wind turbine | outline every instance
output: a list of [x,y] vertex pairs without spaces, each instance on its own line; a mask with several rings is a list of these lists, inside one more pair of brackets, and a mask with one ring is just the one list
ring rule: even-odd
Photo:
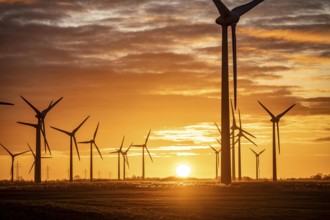
[[113,152],[109,152],[111,153],[109,154],[116,153],[118,154],[118,180],[120,180],[120,154],[123,152],[122,149],[125,137],[125,135],[122,140],[121,145],[119,149],[115,149],[117,150]]
[[238,110],[239,114],[239,131],[237,135],[238,139],[237,141],[238,143],[238,177],[240,181],[242,177],[241,172],[241,138],[243,137],[256,146],[257,146],[254,142],[245,135],[246,134],[250,135],[252,137],[256,138],[256,137],[243,129],[242,126],[240,112],[240,110]]
[[296,105],[294,104],[287,109],[283,112],[275,117],[260,101],[258,101],[261,106],[266,110],[271,117],[271,121],[273,125],[273,130],[272,128],[273,134],[272,140],[273,146],[273,181],[277,181],[277,173],[276,154],[276,135],[275,126],[276,126],[278,142],[278,147],[279,153],[280,155],[280,141],[279,126],[279,122],[282,117],[292,108]]
[[265,150],[265,149],[258,153],[257,153],[252,149],[250,148],[251,151],[255,154],[256,158],[256,180],[258,180],[260,170],[259,167],[259,157]]
[[34,110],[36,114],[35,116],[39,122],[35,125],[27,123],[18,122],[18,123],[34,127],[36,128],[36,153],[34,181],[37,183],[41,183],[41,134],[43,135],[45,146],[45,152],[47,147],[50,153],[50,148],[49,146],[46,138],[45,123],[45,116],[46,118],[48,112],[60,101],[61,101],[63,97],[62,97],[55,102],[51,102],[47,108],[42,111],[40,111],[35,107],[27,100],[22,96],[20,97]]
[[15,104],[4,102],[0,102],[0,105],[13,105]]
[[14,163],[15,157],[26,153],[30,151],[29,150],[19,153],[15,154],[11,153],[4,145],[0,144],[8,153],[11,157],[12,161],[11,162],[11,182],[15,181],[13,180],[14,178]]
[[127,164],[129,168],[129,163],[127,154],[130,148],[132,147],[133,143],[131,143],[131,144],[126,150],[121,152],[121,153],[123,157],[123,180],[125,180],[126,176],[126,164]]
[[221,137],[223,146],[222,145],[221,164],[222,162],[221,171],[221,182],[225,184],[230,184],[231,182],[230,138],[230,128],[229,97],[228,55],[228,27],[231,26],[232,30],[233,63],[234,93],[234,97],[235,109],[237,104],[237,72],[236,49],[236,26],[241,16],[250,10],[263,1],[264,0],[254,0],[249,3],[237,7],[230,11],[223,3],[221,0],[213,0],[220,14],[220,15],[216,20],[217,24],[221,25],[222,29],[222,82],[221,90],[222,88],[221,97],[221,127],[222,133]]
[[[34,159],[34,161],[29,171],[29,175],[30,174],[32,170],[35,165],[36,157],[35,153],[34,153],[29,144],[28,142],[27,144],[30,150],[33,155]],[[51,157],[43,156],[45,157],[41,157],[41,159],[49,158],[53,158]]]
[[77,154],[80,161],[80,157],[77,142],[75,135],[76,133],[80,128],[86,121],[90,116],[88,116],[71,132],[67,131],[54,127],[50,127],[56,130],[68,135],[69,137],[70,135],[70,162],[69,179],[71,183],[73,180],[73,152],[72,148],[73,142],[74,142],[77,153]]
[[[218,180],[218,174],[219,172],[218,173],[219,161],[219,153],[221,152],[221,148],[218,150],[217,150],[213,147],[210,145],[208,146],[215,152],[216,162],[216,180]],[[218,138],[217,141],[219,142]]]
[[95,141],[95,140],[99,126],[99,123],[98,123],[92,139],[88,141],[79,142],[79,143],[86,144],[90,144],[90,181],[94,180],[93,179],[93,144],[97,150],[99,154],[103,161],[103,158],[99,149]]
[[149,138],[151,131],[151,129],[150,129],[145,141],[145,143],[140,145],[131,145],[134,147],[141,147],[142,149],[142,180],[146,179],[145,178],[145,165],[144,152],[145,148],[147,152],[152,162],[153,162],[153,160],[149,151],[147,147],[148,138]]

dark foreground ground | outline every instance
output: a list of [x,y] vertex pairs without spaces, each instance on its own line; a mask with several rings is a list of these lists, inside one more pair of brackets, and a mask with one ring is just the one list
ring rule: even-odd
[[330,182],[255,182],[235,183],[230,186],[224,186],[211,181],[209,182],[132,182],[126,183],[122,182],[70,183],[44,183],[39,185],[29,184],[12,185],[8,184],[0,184],[0,219],[33,219],[60,220],[69,219],[75,220],[94,219],[98,220],[107,219],[235,219],[330,219]]

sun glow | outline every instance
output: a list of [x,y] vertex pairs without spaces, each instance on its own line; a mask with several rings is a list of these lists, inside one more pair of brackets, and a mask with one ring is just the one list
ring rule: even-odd
[[184,178],[189,176],[191,171],[190,167],[188,165],[182,164],[183,165],[179,165],[176,169],[177,176]]

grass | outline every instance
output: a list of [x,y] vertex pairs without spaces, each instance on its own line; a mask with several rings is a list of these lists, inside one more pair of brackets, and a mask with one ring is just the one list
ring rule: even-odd
[[16,184],[0,183],[0,219],[38,219],[44,218],[48,220],[57,219],[96,219],[100,220],[105,219],[280,219],[330,219],[330,182],[322,181],[296,181],[264,182],[236,182],[229,186],[225,186],[214,181],[198,180],[187,180],[185,181],[131,181],[127,182],[111,181],[86,182],[82,181],[70,183],[66,182],[49,182],[36,185],[32,183],[24,183]]

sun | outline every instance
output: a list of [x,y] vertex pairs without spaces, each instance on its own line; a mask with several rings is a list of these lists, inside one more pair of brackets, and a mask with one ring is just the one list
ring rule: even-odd
[[179,165],[176,169],[177,176],[184,178],[189,176],[191,171],[190,167],[188,165],[182,164],[183,165]]

